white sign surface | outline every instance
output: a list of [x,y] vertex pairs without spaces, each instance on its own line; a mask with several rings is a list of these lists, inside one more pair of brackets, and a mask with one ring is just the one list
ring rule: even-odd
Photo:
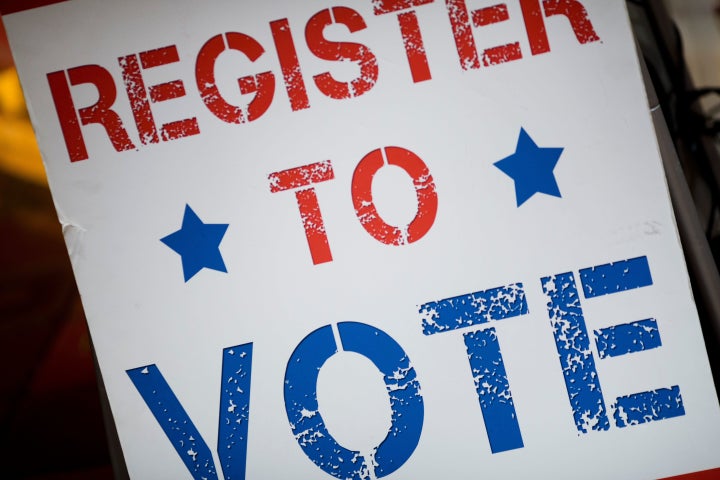
[[131,478],[321,479],[658,478],[720,468],[720,415],[647,105],[624,3],[618,0],[486,0],[212,1],[74,0],[0,3],[44,159]]

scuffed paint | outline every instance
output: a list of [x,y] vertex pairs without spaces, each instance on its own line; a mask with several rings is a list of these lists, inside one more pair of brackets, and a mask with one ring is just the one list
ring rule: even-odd
[[583,44],[600,41],[600,37],[596,33],[591,21],[584,6],[579,1],[557,0],[543,0],[543,8],[546,17],[557,15],[561,15],[566,17],[579,43]]
[[470,23],[470,16],[466,4],[464,0],[446,0],[446,8],[451,25],[453,34],[460,63],[463,70],[480,69],[480,62],[472,31],[472,27]]
[[609,430],[609,420],[605,408],[604,401],[581,305],[574,278],[572,272],[541,278],[542,289],[549,301],[547,307],[566,386],[576,426],[580,433],[586,433],[590,430]]
[[524,447],[509,383],[496,332],[493,327],[483,330],[467,333],[463,336],[478,398],[492,453],[496,453]]
[[[169,64],[179,62],[179,54],[175,45],[141,52],[137,55],[128,55],[117,59],[121,68],[123,80],[142,145],[146,145],[159,142],[158,133],[151,107],[153,104],[182,97],[186,95],[184,84],[181,80],[174,80],[145,87],[142,71]],[[192,117],[163,124],[160,129],[162,140],[168,141],[199,134],[200,130],[196,117]]]
[[218,478],[210,450],[156,365],[152,364],[126,371],[128,375],[155,418],[190,473],[195,480],[209,480]]
[[[609,426],[596,370],[574,277],[571,272],[541,279],[543,289],[549,300],[548,309],[574,415],[579,431],[586,433],[588,426],[595,430],[606,430]],[[679,385],[618,397],[610,407],[616,426],[623,427],[681,416],[685,413]],[[647,257],[644,256],[605,264],[580,270],[581,285],[587,299],[649,286],[653,284]],[[616,357],[660,347],[662,343],[656,319],[651,318],[596,330],[594,334],[599,358]]]
[[610,263],[580,270],[580,279],[585,297],[591,298],[652,285],[653,283],[648,263],[647,257],[644,256]]
[[399,14],[398,17],[403,43],[414,83],[430,80],[432,78],[428,62],[427,55],[417,17],[414,11]]
[[372,0],[372,3],[374,15],[378,15],[395,12],[432,3],[435,1],[433,0]]
[[247,456],[248,428],[249,424],[251,374],[252,364],[252,343],[223,349],[223,356],[218,435],[218,453],[225,480],[243,480],[245,476]]
[[292,110],[296,111],[309,108],[310,104],[296,49],[288,20],[285,18],[270,23],[270,27],[272,32],[277,54],[281,67],[288,97]]
[[344,349],[363,355],[370,359],[383,375],[390,401],[391,412],[391,428],[383,441],[373,452],[368,467],[373,473],[375,478],[381,478],[391,474],[398,469],[409,459],[419,442],[424,418],[424,403],[416,373],[406,353],[394,339],[381,330],[365,324],[353,322],[342,322],[337,325]]
[[619,397],[611,407],[616,425],[621,428],[685,415],[685,411],[679,386],[674,386],[669,388],[665,388]]
[[522,282],[499,287],[444,299],[423,304],[419,308],[424,334],[428,335],[483,324],[488,322],[510,318],[528,313],[528,308]]
[[646,319],[640,321],[618,325],[594,331],[595,340],[599,356],[602,359],[609,357],[614,357],[660,347],[662,345],[657,323],[655,319]]
[[405,463],[417,446],[422,428],[424,413],[423,401],[415,371],[403,349],[388,335],[380,330],[365,324],[352,322],[344,322],[337,325],[343,349],[360,354],[370,359],[383,375],[392,411],[390,430],[381,444],[370,452],[361,452],[348,449],[340,445],[328,431],[319,408],[317,397],[317,377],[324,363],[338,351],[330,324],[315,330],[300,343],[289,360],[285,377],[285,404],[289,422],[296,440],[310,460],[325,472],[337,478],[362,480],[383,477],[393,472]]
[[370,478],[366,466],[366,459],[360,452],[347,449],[338,444],[327,429],[319,408],[317,397],[317,379],[320,369],[327,360],[338,351],[335,342],[331,326],[327,325],[311,333],[301,341],[289,359],[285,376],[284,395],[286,412],[294,436],[303,451],[312,462],[328,474],[341,479],[366,480]]
[[[508,379],[495,328],[486,329],[465,333],[463,337],[482,415],[492,452],[496,453],[524,447]],[[485,324],[490,322],[527,314],[528,308],[522,282],[510,285],[453,297],[420,305],[419,311],[424,334],[428,335]]]
[[318,89],[325,95],[333,99],[344,100],[357,97],[371,90],[377,82],[379,69],[376,57],[366,45],[348,42],[337,42],[329,40],[323,35],[326,27],[335,24],[342,24],[352,33],[364,30],[367,26],[362,16],[356,11],[347,7],[339,6],[319,11],[308,20],[305,30],[305,36],[308,49],[318,58],[328,61],[346,61],[356,63],[360,71],[359,76],[349,82],[340,81],[335,79],[331,72],[324,72],[313,76],[313,80]]
[[124,57],[120,57],[118,60],[129,101],[132,107],[133,117],[138,128],[140,140],[143,145],[154,143],[158,143],[159,139],[154,120],[150,107],[146,89],[141,72],[139,61],[137,55],[129,55]]
[[310,186],[314,184],[334,179],[334,173],[331,160],[327,160],[303,166],[289,169],[273,173],[268,176],[270,187],[272,193]]
[[272,173],[268,177],[271,192],[275,193],[287,190],[298,189],[295,194],[303,226],[313,262],[313,265],[332,261],[332,256],[323,219],[315,190],[313,186],[316,183],[333,180],[334,174],[331,160],[325,161]]
[[[389,146],[382,149],[375,149],[364,156],[358,164],[353,174],[351,190],[356,216],[365,230],[373,237],[384,244],[399,246],[416,242],[428,233],[435,221],[438,207],[438,198],[433,177],[424,161],[412,151],[396,146]],[[373,201],[372,186],[375,174],[387,164],[400,167],[411,177],[417,198],[417,213],[409,225],[399,226],[388,225],[381,217]]]
[[230,103],[223,97],[216,82],[215,73],[215,62],[226,49],[235,50],[244,54],[250,62],[256,62],[265,52],[263,46],[252,37],[238,32],[228,32],[221,35],[216,35],[208,40],[203,46],[197,56],[195,75],[196,82],[200,96],[208,110],[221,120],[228,123],[240,124],[256,120],[266,112],[272,103],[275,91],[275,75],[270,71],[263,72],[255,75],[240,77],[237,82],[240,93],[244,95],[255,94],[244,109]]

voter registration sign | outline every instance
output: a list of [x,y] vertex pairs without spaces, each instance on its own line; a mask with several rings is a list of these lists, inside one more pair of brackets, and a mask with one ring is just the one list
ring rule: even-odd
[[680,245],[624,3],[619,0],[369,0],[242,1],[132,0],[7,1],[0,3],[77,280],[130,476],[139,479],[515,479],[522,478],[653,479],[711,471],[720,467],[720,413]]

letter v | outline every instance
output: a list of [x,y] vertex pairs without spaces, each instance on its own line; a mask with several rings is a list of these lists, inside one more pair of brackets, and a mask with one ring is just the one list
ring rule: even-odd
[[[246,466],[250,389],[252,362],[252,343],[225,348],[223,354],[217,450],[225,480],[244,480]],[[210,450],[156,365],[151,365],[127,370],[128,375],[160,426],[195,480],[209,480],[218,478]]]

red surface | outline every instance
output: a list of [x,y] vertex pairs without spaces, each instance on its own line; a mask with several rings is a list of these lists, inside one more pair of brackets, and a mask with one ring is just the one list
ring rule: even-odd
[[0,0],[0,12],[2,15],[6,15],[18,12],[63,2],[69,0]]
[[661,480],[715,480],[720,479],[720,468],[699,472],[692,473],[678,476],[671,477]]

